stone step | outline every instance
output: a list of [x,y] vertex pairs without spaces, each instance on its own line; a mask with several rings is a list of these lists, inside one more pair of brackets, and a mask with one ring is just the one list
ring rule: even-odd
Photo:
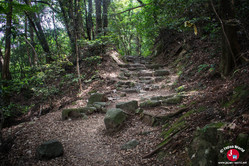
[[166,78],[162,76],[159,76],[155,77],[154,81],[155,79],[155,82],[161,82],[166,79]]
[[139,80],[152,80],[152,77],[139,77]]
[[153,76],[153,72],[151,71],[143,70],[139,72],[141,73],[137,74],[141,77],[142,76],[151,76],[152,77]]
[[143,111],[142,115],[142,119],[141,117],[143,123],[145,123],[147,125],[152,126],[156,126],[160,125],[165,121],[168,119],[167,115],[155,115],[149,112],[145,111]]
[[171,98],[175,95],[173,94],[169,94],[171,95],[161,96],[154,96],[149,99],[153,100],[164,100],[170,98]]
[[119,67],[124,68],[128,68],[129,66],[129,64],[118,64]]
[[154,82],[154,80],[139,80],[139,83],[149,84],[153,84]]
[[186,111],[189,108],[187,107],[183,108],[182,108],[175,110],[161,110],[163,111],[157,110],[150,111],[148,110],[143,110],[141,118],[143,123],[144,123],[151,126],[156,126],[160,125],[165,124],[165,122],[171,119],[171,118],[179,115]]
[[150,69],[159,69],[164,67],[164,65],[158,64],[147,64],[146,67]]
[[163,69],[159,70],[157,70],[154,72],[154,76],[166,76],[170,74],[171,73],[167,70]]
[[119,90],[122,92],[129,93],[137,93],[141,92],[137,89],[133,88],[128,88],[130,89],[123,89]]
[[145,66],[139,63],[134,63],[129,65],[131,66],[129,67],[137,67],[135,68],[144,67],[145,69]]
[[147,68],[143,67],[129,67],[128,70],[132,71],[145,70]]
[[134,87],[135,85],[135,83],[130,81],[121,81],[117,82],[116,86],[119,87],[125,86],[130,87]]
[[140,103],[139,107],[140,106],[142,108],[151,108],[161,106],[161,101],[155,100],[147,100],[147,101]]

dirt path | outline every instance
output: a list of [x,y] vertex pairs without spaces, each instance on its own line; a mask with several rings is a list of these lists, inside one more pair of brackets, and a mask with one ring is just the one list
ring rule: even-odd
[[[50,113],[31,122],[24,123],[5,130],[2,132],[6,135],[11,134],[16,136],[15,140],[8,157],[11,161],[11,165],[35,165],[33,166],[48,165],[54,166],[57,165],[74,166],[123,165],[164,165],[154,157],[147,159],[143,159],[142,156],[148,153],[155,148],[157,144],[161,141],[159,127],[152,127],[147,125],[142,122],[139,116],[130,116],[124,127],[122,130],[111,135],[106,133],[104,123],[104,114],[97,114],[89,115],[88,119],[71,121],[72,120],[64,121],[61,120],[61,110]],[[170,76],[160,78],[156,76],[153,69],[148,68],[151,64],[144,60],[128,58],[128,62],[135,62],[123,67],[119,74],[120,76],[114,80],[121,82],[133,82],[131,85],[117,86],[117,89],[112,89],[113,93],[108,96],[112,101],[109,107],[114,107],[117,102],[133,100],[142,101],[151,97],[154,96],[166,95],[171,93],[165,85],[172,83],[174,77],[170,75]],[[48,161],[39,161],[35,159],[35,150],[37,146],[43,142],[51,139],[55,139],[61,141],[64,147],[64,156]],[[133,139],[139,140],[139,144],[136,148],[129,150],[121,150],[120,146]],[[163,66],[158,67],[163,69]],[[155,81],[157,78],[160,80]]]

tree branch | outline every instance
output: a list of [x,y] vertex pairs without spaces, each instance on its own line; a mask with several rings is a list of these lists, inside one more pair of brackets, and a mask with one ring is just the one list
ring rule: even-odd
[[152,3],[149,3],[149,4],[145,4],[131,8],[121,12],[114,14],[113,14],[110,16],[115,15],[119,15],[132,10],[146,6],[150,4]]
[[34,0],[36,1],[32,1],[30,2],[38,3],[42,3],[48,5],[54,12],[59,13],[62,11],[59,11],[52,7],[52,4],[49,3],[44,1],[38,1]]

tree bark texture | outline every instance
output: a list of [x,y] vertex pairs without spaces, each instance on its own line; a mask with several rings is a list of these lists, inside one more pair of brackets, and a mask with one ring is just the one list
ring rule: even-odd
[[102,14],[103,18],[103,26],[104,34],[106,34],[106,29],[108,26],[108,9],[110,2],[110,0],[103,0],[103,16]]
[[235,12],[234,7],[233,0],[220,0],[220,13],[221,17],[224,27],[224,33],[222,36],[222,48],[221,67],[222,73],[226,76],[230,74],[235,67],[240,63],[240,59],[238,56],[240,48],[238,41],[237,34],[237,28],[236,26],[229,23],[229,20],[235,19]]
[[11,80],[11,76],[9,68],[10,58],[11,41],[11,35],[12,19],[12,0],[8,0],[8,10],[9,10],[6,16],[7,16],[6,30],[5,37],[5,51],[4,62],[2,72],[2,79],[5,80]]
[[101,12],[102,14],[101,9],[101,4],[102,0],[95,0],[96,14],[96,35],[102,32],[102,23]]

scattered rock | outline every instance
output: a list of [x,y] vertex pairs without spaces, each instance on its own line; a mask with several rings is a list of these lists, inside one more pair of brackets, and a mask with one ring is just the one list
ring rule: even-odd
[[95,93],[93,94],[89,97],[87,105],[90,105],[94,103],[95,102],[106,102],[108,100],[106,96],[103,94],[99,93]]
[[147,101],[140,103],[140,107],[143,108],[147,108],[156,107],[161,105],[161,102],[157,100],[147,100]]
[[122,126],[123,125],[126,118],[126,116],[122,109],[116,108],[117,109],[113,108],[115,109],[109,109],[106,114],[104,120],[105,126],[107,131],[110,132],[114,132],[119,130]]
[[116,108],[119,108],[125,111],[135,112],[135,111],[138,107],[138,101],[132,100],[134,101],[125,102],[121,102],[116,104]]
[[93,107],[95,107],[98,112],[101,112],[106,113],[107,111],[106,106],[107,108],[108,104],[107,102],[95,102],[91,105],[93,105]]
[[78,108],[74,109],[64,109],[62,112],[62,120],[73,119],[79,119],[84,117],[85,116],[85,112],[88,111],[84,109],[86,108]]
[[150,126],[153,126],[155,122],[155,120],[154,116],[149,113],[145,112],[143,112],[142,118],[142,122]]
[[182,98],[184,97],[177,95],[179,96],[176,96],[166,99],[162,101],[162,105],[174,104],[178,104],[182,102]]
[[163,70],[157,70],[154,72],[154,76],[165,76],[170,74],[168,70],[167,70],[161,69]]
[[121,146],[121,150],[133,149],[134,148],[138,145],[139,145],[139,142],[136,140],[134,139]]
[[41,160],[47,160],[55,158],[60,156],[63,155],[63,147],[61,143],[59,141],[55,140],[51,140],[43,143],[37,148],[36,153],[36,157]]

